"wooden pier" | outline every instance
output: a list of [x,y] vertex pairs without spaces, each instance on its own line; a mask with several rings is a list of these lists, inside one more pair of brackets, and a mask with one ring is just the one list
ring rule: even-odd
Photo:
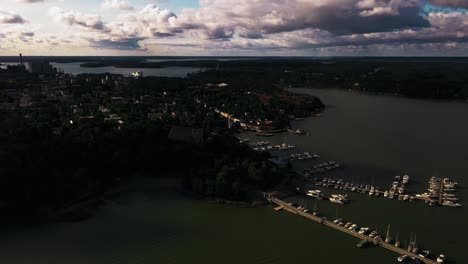
[[357,232],[352,231],[345,227],[341,226],[329,221],[324,218],[318,217],[308,213],[306,213],[287,203],[275,197],[271,197],[270,200],[271,202],[276,204],[286,210],[292,213],[302,216],[319,223],[334,229],[340,231],[358,238],[361,240],[365,240],[374,244],[381,247],[394,252],[401,255],[405,255],[419,260],[423,263],[430,264],[438,264],[435,260],[424,258],[418,255],[408,251],[402,248],[397,247],[391,244],[385,242],[381,239],[374,239],[364,234],[360,234]]

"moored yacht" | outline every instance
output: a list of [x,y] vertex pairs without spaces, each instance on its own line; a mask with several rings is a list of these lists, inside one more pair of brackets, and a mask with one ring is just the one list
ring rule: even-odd
[[446,259],[445,255],[441,254],[442,255],[438,255],[440,256],[436,259],[437,263],[444,263]]
[[453,207],[460,207],[463,206],[459,203],[456,203],[452,201],[447,200],[446,199],[443,203],[444,206]]
[[328,199],[330,200],[330,201],[334,203],[340,204],[344,204],[344,203],[341,199],[332,197]]
[[399,256],[397,259],[398,262],[402,262],[406,261],[406,259],[410,256],[406,255],[401,255],[403,256]]
[[404,175],[403,178],[402,184],[403,183],[404,184],[408,184],[409,182],[409,176],[408,175]]
[[323,195],[320,190],[310,190],[305,194],[308,196],[318,199],[323,199]]
[[422,250],[420,254],[419,252],[419,256],[423,258],[429,257],[427,256],[431,253],[430,252],[429,250],[423,250],[423,252]]

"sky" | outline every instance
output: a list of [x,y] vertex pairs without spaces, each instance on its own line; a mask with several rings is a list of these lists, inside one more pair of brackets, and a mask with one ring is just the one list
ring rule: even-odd
[[31,56],[94,56],[260,56],[468,56],[468,0],[0,0],[0,56],[16,55],[20,53]]

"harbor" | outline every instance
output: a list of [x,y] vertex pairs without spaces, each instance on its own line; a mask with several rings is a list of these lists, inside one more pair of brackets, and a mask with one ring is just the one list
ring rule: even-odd
[[[302,172],[298,172],[297,176],[302,183],[295,189],[300,193],[310,196],[314,198],[327,199],[335,203],[345,204],[350,200],[344,199],[336,199],[336,197],[329,197],[317,196],[318,190],[311,192],[311,186],[328,188],[348,192],[354,192],[373,197],[381,197],[389,199],[396,199],[400,201],[406,201],[413,202],[417,200],[424,201],[429,207],[439,206],[454,207],[452,208],[462,207],[461,199],[454,194],[459,184],[447,177],[441,178],[432,176],[428,182],[429,188],[423,194],[407,192],[407,188],[410,183],[410,176],[406,174],[402,176],[399,175],[395,176],[393,182],[387,190],[372,183],[356,183],[352,180],[321,177],[334,170],[345,168],[343,165],[335,161],[328,161],[315,164],[308,168],[304,168]],[[271,145],[269,141],[262,141],[251,143],[249,138],[242,139],[238,138],[240,143],[248,144],[254,151],[262,151],[271,153],[278,161],[293,163],[297,161],[313,160],[321,158],[319,155],[307,152],[299,153],[301,152],[283,154],[284,151],[293,151],[297,148],[293,145],[287,144],[285,140],[282,144],[275,145]]]
[[[284,156],[294,153],[308,152],[320,155],[320,159],[296,161],[291,163],[297,173],[295,187],[301,188],[288,200],[297,203],[306,198],[306,203],[315,200],[326,214],[334,216],[335,207],[339,207],[341,215],[360,223],[368,223],[375,229],[384,230],[384,223],[390,223],[394,229],[399,231],[401,243],[407,245],[404,241],[410,241],[410,232],[418,233],[418,239],[429,248],[442,250],[449,256],[448,263],[463,263],[466,258],[462,245],[468,233],[465,227],[466,215],[463,201],[467,200],[464,175],[467,170],[463,160],[467,153],[454,142],[450,148],[440,144],[434,133],[432,143],[428,145],[427,140],[408,140],[391,136],[389,132],[398,135],[406,134],[408,128],[417,131],[417,126],[412,125],[401,127],[379,122],[377,116],[368,117],[372,111],[370,99],[361,95],[352,95],[365,107],[346,101],[350,94],[340,91],[323,91],[314,89],[313,93],[318,94],[342,106],[340,109],[334,108],[329,111],[320,119],[311,118],[293,122],[293,126],[303,128],[312,135],[306,136],[287,133],[278,134],[268,139],[270,145],[284,144],[296,146],[288,151],[266,151],[275,156]],[[414,105],[425,104],[382,97],[377,97],[378,103],[395,104],[413,113],[417,112]],[[377,125],[371,134],[353,127],[366,126],[365,122],[361,121],[363,116],[371,118]],[[340,164],[342,168],[313,172],[315,166],[330,161],[334,161]],[[348,195],[348,202],[343,205],[332,203],[329,199],[332,194]],[[410,124],[407,114],[384,112]],[[248,138],[253,142],[261,139],[256,137],[254,133],[242,133],[239,137]],[[318,190],[322,192],[324,199],[320,200],[306,193]],[[396,256],[390,259],[381,252],[380,255],[386,260],[381,263],[397,263]],[[443,183],[445,177],[456,186],[446,188],[437,183]],[[450,160],[432,151],[435,149],[443,153],[450,153]],[[405,175],[410,176],[404,188],[399,188]],[[348,114],[343,110],[355,111],[348,120],[342,118]],[[462,134],[457,132],[454,138],[463,141]],[[412,116],[418,120],[426,118],[414,113]],[[450,202],[444,204],[444,200],[452,201],[462,207],[453,206]],[[313,92],[308,89],[292,89],[307,92]],[[430,121],[426,119],[425,124],[431,128]],[[432,255],[432,259],[436,261],[437,256]],[[393,186],[395,181],[399,182],[397,186]],[[362,142],[371,142],[364,146]],[[327,185],[323,187],[325,177]],[[433,132],[439,128],[432,127]],[[401,256],[403,260],[412,261]],[[374,193],[370,191],[374,185]],[[377,136],[379,141],[373,140]]]
[[428,251],[424,251],[419,254],[419,249],[415,250],[416,242],[411,241],[407,249],[403,248],[400,241],[392,241],[387,231],[386,238],[383,238],[374,231],[367,235],[365,234],[370,231],[362,228],[357,232],[357,226],[354,224],[347,228],[339,218],[334,221],[329,221],[326,217],[320,216],[318,212],[314,210],[314,213],[309,213],[308,209],[298,208],[292,204],[271,196],[267,196],[269,201],[277,205],[275,209],[277,211],[283,209],[292,213],[306,218],[328,227],[360,239],[360,241],[357,245],[359,248],[364,247],[367,242],[391,251],[400,255],[397,259],[400,262],[406,260],[406,258],[410,258],[415,261],[419,261],[420,263],[435,264],[445,263],[445,255],[441,254],[434,260],[428,258]]

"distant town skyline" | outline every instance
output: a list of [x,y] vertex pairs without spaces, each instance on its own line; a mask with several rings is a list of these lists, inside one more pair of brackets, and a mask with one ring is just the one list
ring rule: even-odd
[[468,56],[468,0],[248,0],[45,0],[2,0],[0,4],[0,56],[12,56],[21,53],[26,56],[55,55],[91,56],[122,55],[161,56],[372,56]]

